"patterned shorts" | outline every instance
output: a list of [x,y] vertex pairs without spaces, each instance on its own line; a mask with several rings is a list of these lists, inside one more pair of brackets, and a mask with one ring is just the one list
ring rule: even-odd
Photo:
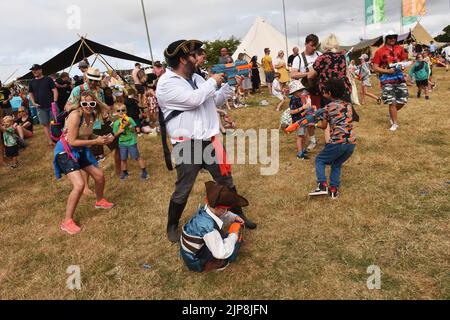
[[406,104],[408,100],[409,95],[407,85],[406,83],[403,83],[399,84],[387,84],[383,85],[382,90],[382,99],[385,105],[386,104]]

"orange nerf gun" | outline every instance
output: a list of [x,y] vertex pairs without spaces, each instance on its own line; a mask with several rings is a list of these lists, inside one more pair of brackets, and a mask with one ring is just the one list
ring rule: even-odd
[[225,75],[225,79],[228,83],[231,86],[235,86],[237,83],[235,77],[238,76],[248,76],[249,73],[252,67],[252,65],[242,61],[243,62],[238,62],[226,64],[218,64],[214,65],[211,69],[211,72],[214,74],[224,73]]
[[288,134],[295,131],[301,127],[305,128],[306,127],[311,126],[318,122],[322,119],[322,114],[323,116],[324,109],[317,109],[316,106],[314,106],[307,108],[301,115],[301,119],[295,122],[286,128],[285,130]]
[[129,125],[130,121],[129,117],[125,114],[123,114],[120,118],[120,129],[124,130],[125,129],[127,125],[125,124],[128,123]]
[[242,227],[240,223],[236,222],[235,222],[231,224],[228,231],[229,234],[234,233],[236,233],[238,236],[238,242],[242,242],[243,241],[243,237],[242,233],[241,228]]

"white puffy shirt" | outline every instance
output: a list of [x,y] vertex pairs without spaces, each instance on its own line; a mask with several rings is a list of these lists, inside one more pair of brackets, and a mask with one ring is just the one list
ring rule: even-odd
[[172,143],[177,142],[177,138],[186,138],[200,140],[207,140],[214,136],[218,135],[220,131],[220,125],[216,107],[221,106],[232,96],[233,90],[227,83],[218,90],[216,81],[211,78],[206,81],[200,76],[196,74],[193,75],[192,80],[198,88],[196,89],[184,78],[169,70],[159,79],[157,87],[156,94],[160,109],[166,119],[173,110],[185,111],[165,124],[168,134],[171,138]]

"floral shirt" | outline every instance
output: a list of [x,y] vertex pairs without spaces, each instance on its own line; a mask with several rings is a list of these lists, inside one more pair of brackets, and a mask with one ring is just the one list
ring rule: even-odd
[[[390,64],[396,63],[404,61],[408,58],[407,54],[401,46],[396,45],[391,49],[386,46],[383,46],[377,50],[373,59],[373,63],[384,69],[388,69]],[[380,83],[382,86],[388,84],[397,84],[406,83],[405,78],[401,70],[397,70],[394,74],[379,74]]]
[[324,117],[328,122],[330,126],[330,144],[339,144],[343,143],[350,144],[356,144],[356,138],[353,132],[352,117],[353,117],[351,104],[340,100],[334,100],[328,104],[325,108],[324,113]]
[[346,75],[346,62],[345,55],[339,53],[327,52],[317,58],[314,63],[313,68],[318,74],[319,88],[322,94],[325,84],[329,79],[334,78],[343,79],[345,84],[346,92],[344,96],[350,98],[351,92],[352,91],[350,82]]

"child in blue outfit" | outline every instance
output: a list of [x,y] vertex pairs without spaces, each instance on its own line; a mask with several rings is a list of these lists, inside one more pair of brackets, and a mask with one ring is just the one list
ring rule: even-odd
[[423,54],[417,54],[416,61],[410,70],[409,75],[411,79],[415,79],[418,90],[417,94],[417,98],[420,98],[422,90],[424,91],[425,95],[425,99],[428,100],[429,98],[429,83],[430,69],[428,64],[423,58]]
[[[212,181],[205,183],[207,196],[205,205],[199,208],[192,218],[183,226],[182,233],[180,240],[181,244],[180,253],[189,270],[199,272],[217,270],[222,270],[231,262],[236,260],[242,241],[243,241],[241,227],[244,223],[243,219],[228,210],[233,207],[241,207],[248,206],[248,201],[244,198],[225,186]],[[227,234],[224,233],[223,226],[231,223]]]

